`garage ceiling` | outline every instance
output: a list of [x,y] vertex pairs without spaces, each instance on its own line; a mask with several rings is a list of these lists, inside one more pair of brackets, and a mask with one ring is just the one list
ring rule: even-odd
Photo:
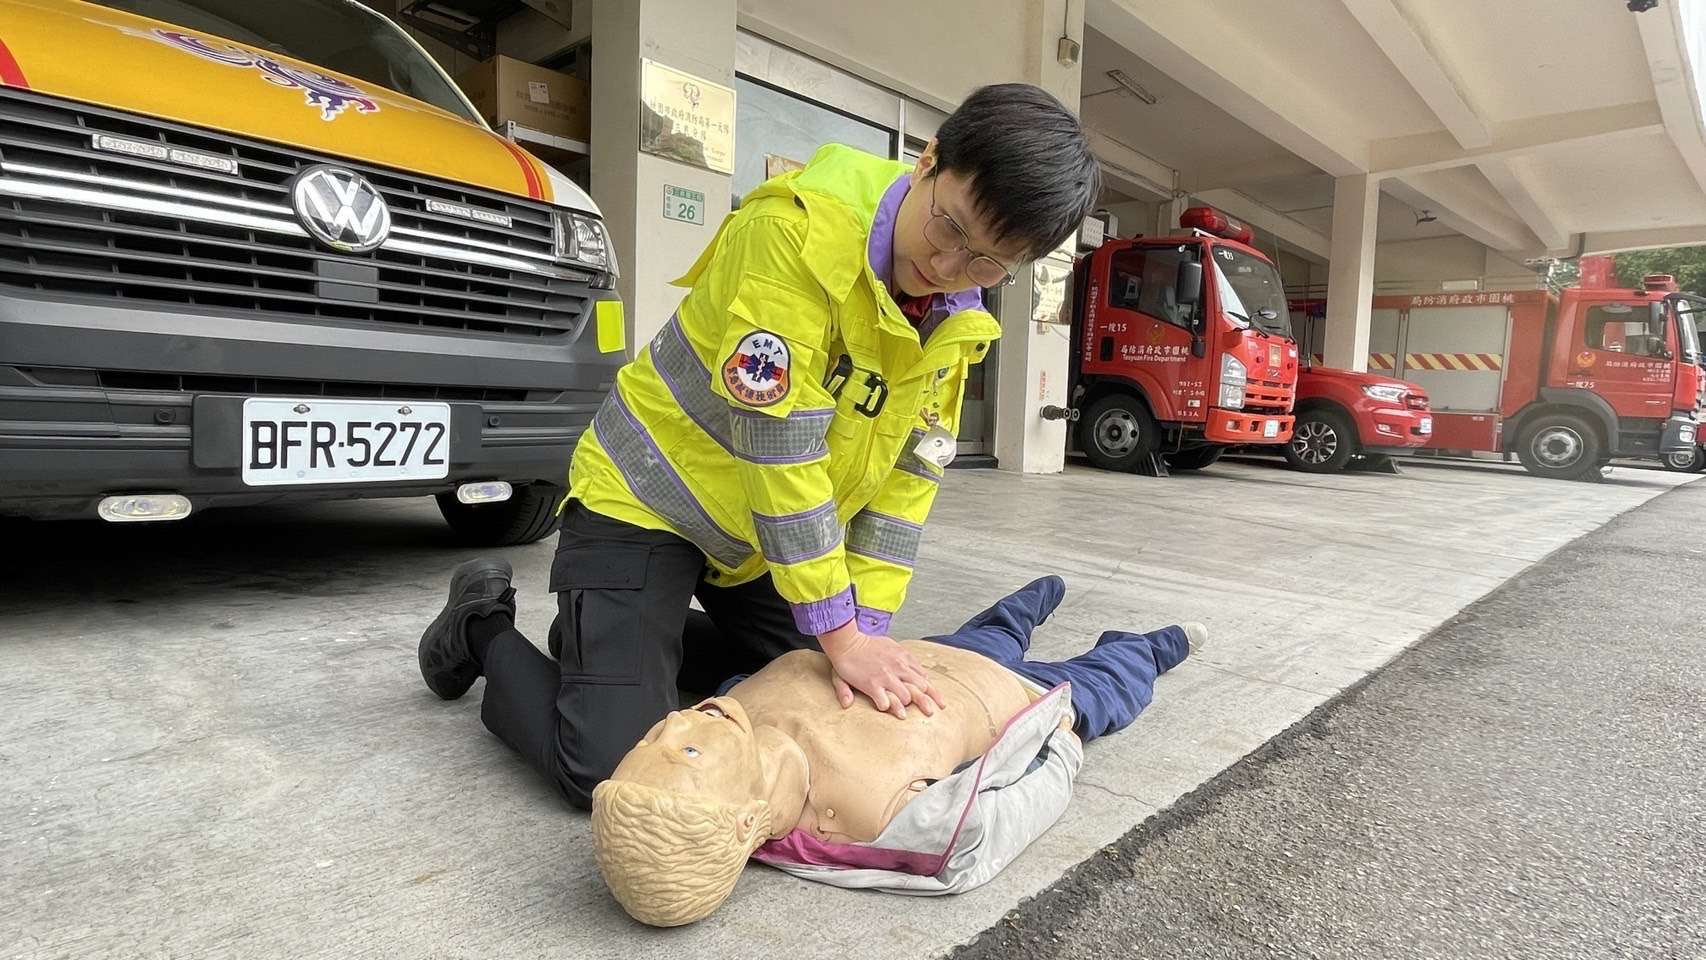
[[1439,225],[1416,225],[1413,211],[1382,212],[1381,240],[1453,229],[1511,255],[1622,249],[1676,243],[1706,243],[1706,139],[1698,60],[1706,54],[1706,0],[1664,0],[1637,14],[1622,0],[1225,0],[1211,4],[1134,0],[1086,0],[1085,90],[1107,89],[1105,70],[1122,69],[1157,96],[1154,106],[1117,92],[1086,101],[1084,117],[1108,137],[1179,172],[1186,189],[1232,188],[1271,209],[1291,211],[1310,232],[1327,228],[1310,204],[1330,205],[1331,177],[1368,173],[1382,178],[1383,208],[1401,200],[1434,211]]

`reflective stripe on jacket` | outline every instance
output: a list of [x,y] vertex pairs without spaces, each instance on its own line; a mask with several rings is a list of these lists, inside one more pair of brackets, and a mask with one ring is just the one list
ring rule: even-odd
[[910,454],[934,414],[948,431],[956,433],[967,370],[983,358],[1000,329],[975,296],[937,297],[937,308],[950,311],[923,342],[870,267],[866,252],[873,216],[884,191],[911,168],[838,145],[822,148],[805,168],[768,181],[748,194],[679,285],[690,287],[677,312],[624,369],[573,456],[570,494],[596,512],[646,528],[668,530],[697,544],[709,559],[711,582],[729,586],[770,574],[803,632],[821,635],[857,616],[866,632],[887,633],[889,617],[902,603],[941,469]]

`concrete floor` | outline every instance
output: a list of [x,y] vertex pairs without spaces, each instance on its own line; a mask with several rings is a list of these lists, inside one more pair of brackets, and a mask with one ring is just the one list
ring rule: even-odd
[[[1625,469],[1597,486],[1546,482],[1498,465],[1408,467],[1403,475],[1304,476],[1267,464],[1223,463],[1199,475],[1156,480],[1072,468],[1063,478],[953,471],[926,535],[919,575],[896,635],[945,631],[990,600],[1044,572],[1064,575],[1070,596],[1034,646],[1042,656],[1077,653],[1103,629],[1203,619],[1215,634],[1209,649],[1159,682],[1155,705],[1127,732],[1091,747],[1074,809],[993,884],[962,897],[927,900],[835,891],[754,866],[722,912],[696,927],[662,933],[634,926],[605,895],[590,859],[585,817],[568,809],[478,725],[478,694],[444,705],[422,687],[413,661],[417,635],[442,601],[443,576],[458,559],[427,500],[212,513],[175,528],[0,526],[0,671],[8,698],[0,721],[0,956],[485,957],[925,957],[969,940],[1072,866],[1230,765],[1481,595],[1567,542],[1691,476]],[[543,642],[550,542],[513,550],[523,627]]]
[[1453,618],[1354,691],[1336,699],[1082,865],[954,956],[953,960],[1100,960],[1107,957],[1205,960],[1367,958],[1386,960],[1700,958],[1706,943],[1706,913],[1698,908],[1706,870],[1706,641],[1694,592],[1664,587],[1706,581],[1706,485],[1692,484],[1656,499],[1549,556]]

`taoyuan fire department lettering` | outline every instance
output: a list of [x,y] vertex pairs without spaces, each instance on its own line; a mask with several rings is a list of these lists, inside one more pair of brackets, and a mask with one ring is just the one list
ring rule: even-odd
[[[1671,366],[1669,361],[1656,358],[1632,358],[1630,359],[1608,359],[1598,362],[1597,366],[1602,370],[1624,371],[1630,375],[1638,375],[1643,383],[1668,383],[1671,379]],[[1621,381],[1628,382],[1629,376],[1624,376]],[[1591,365],[1579,364],[1585,367]]]
[[1150,344],[1125,344],[1120,347],[1121,358],[1128,360],[1142,360],[1162,362],[1183,362],[1188,353],[1188,348],[1182,345]]
[[723,366],[722,374],[724,384],[733,398],[751,406],[760,407],[773,405],[786,397],[789,390],[789,352],[786,342],[780,337],[767,331],[757,330],[745,336]]
[[175,30],[156,28],[146,31],[117,26],[120,31],[131,36],[155,41],[219,64],[257,70],[264,81],[277,86],[304,91],[305,105],[319,109],[322,121],[332,121],[352,106],[358,114],[379,113],[380,105],[364,91],[339,79],[313,71],[289,65],[235,46]]
[[1478,305],[1510,305],[1516,303],[1515,294],[1510,292],[1483,292],[1470,294],[1417,295],[1410,298],[1410,306],[1417,307]]

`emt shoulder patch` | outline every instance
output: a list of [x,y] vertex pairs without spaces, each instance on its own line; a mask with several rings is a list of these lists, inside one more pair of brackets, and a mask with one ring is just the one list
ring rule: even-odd
[[764,330],[755,330],[742,338],[722,367],[723,383],[732,398],[753,407],[766,407],[781,401],[788,395],[790,387],[789,374],[790,355],[787,344],[780,336]]

